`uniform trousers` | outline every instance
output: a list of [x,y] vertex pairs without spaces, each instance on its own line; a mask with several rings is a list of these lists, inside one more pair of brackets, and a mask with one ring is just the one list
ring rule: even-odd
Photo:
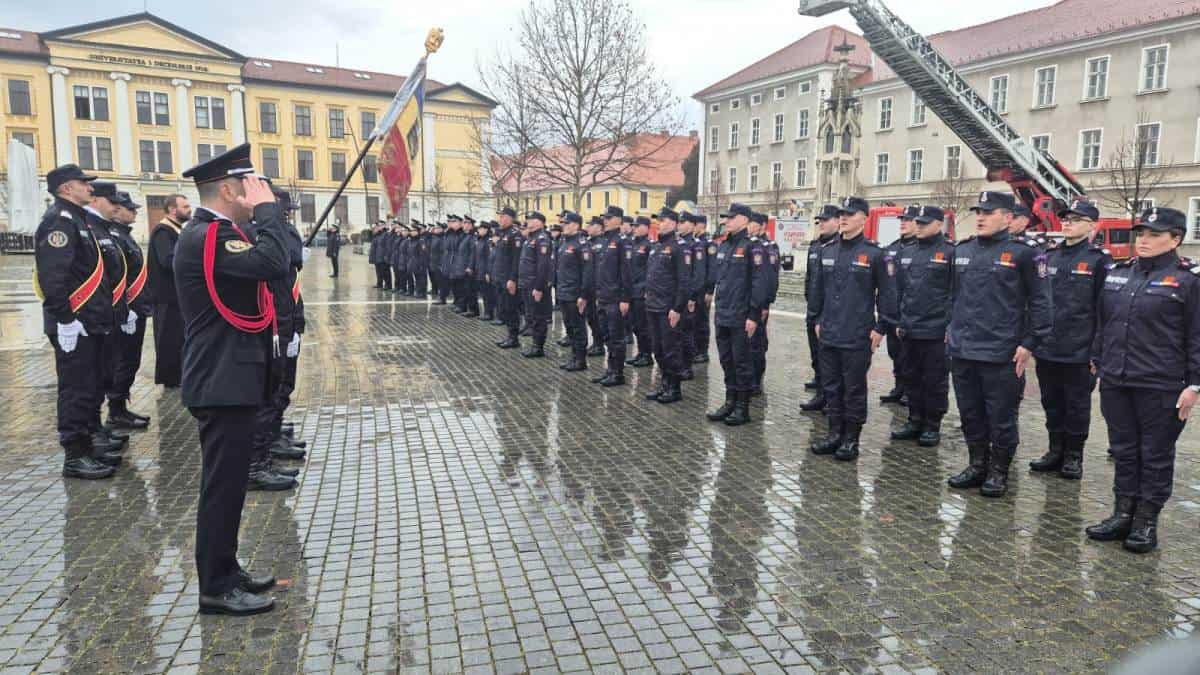
[[60,348],[57,336],[50,336],[50,341],[54,348],[57,379],[57,428],[60,443],[66,445],[89,436],[95,411],[93,402],[101,396],[100,374],[97,368],[101,336],[87,336],[79,335],[74,350],[68,353]]
[[438,294],[439,301],[444,304],[446,303],[451,291],[453,281],[443,274],[439,273]]
[[652,353],[654,349],[649,324],[649,318],[644,299],[635,299],[631,304],[629,323],[636,341],[638,355]]
[[896,335],[894,330],[889,330],[886,335],[886,346],[887,352],[892,361],[892,370],[895,383],[898,388],[903,388],[904,384],[903,373],[905,373],[903,363],[904,355],[901,339]]
[[199,503],[197,511],[196,558],[200,593],[204,595],[220,595],[231,590],[239,581],[240,566],[237,560],[238,534],[247,487],[250,454],[244,441],[255,433],[257,406],[230,406],[226,407],[193,407],[188,409],[198,422],[202,454],[202,468]]
[[587,323],[591,333],[593,345],[606,344],[606,324],[601,315],[601,309],[598,302],[594,301],[588,304],[587,313]]
[[397,266],[392,266],[394,277],[394,290],[400,292],[404,291],[404,283],[405,273],[403,269]]
[[113,391],[114,387],[115,375],[120,352],[117,335],[123,335],[118,327],[114,332],[106,335],[100,336],[98,357],[99,363],[95,366],[100,372],[100,388],[94,392],[92,405],[93,411],[92,431],[98,431],[102,425],[101,416],[101,409],[107,392]]
[[810,360],[814,375],[813,380],[821,387],[820,366],[820,356],[819,341],[816,328],[817,322],[810,318],[806,320],[806,327],[807,339],[810,352]]
[[332,274],[333,277],[337,277],[339,273],[339,263],[337,255],[330,255],[329,258],[331,264]]
[[1108,384],[1101,380],[1100,389],[1101,409],[1108,428],[1109,444],[1114,460],[1114,492],[1116,496],[1133,498],[1161,509],[1172,494],[1176,442],[1186,424],[1178,418],[1178,411],[1175,407],[1179,393],[1145,388],[1129,387]]
[[154,308],[153,319],[155,354],[155,383],[171,387],[179,387],[181,379],[181,366],[184,335],[184,326],[178,303],[157,303]]
[[624,363],[626,356],[625,329],[627,317],[620,312],[618,303],[600,301],[598,311],[603,320],[605,327],[605,343],[607,348],[608,370],[618,374],[623,373]]
[[496,300],[494,284],[482,279],[476,281],[478,292],[482,301],[485,316],[495,316],[495,302]]
[[662,369],[664,377],[671,379],[679,379],[685,366],[681,347],[682,329],[682,317],[675,327],[670,327],[669,312],[648,311],[647,316],[649,332],[649,339],[656,361]]
[[588,341],[586,325],[584,315],[580,313],[575,300],[561,299],[559,304],[564,325],[574,355],[582,357],[586,353]]
[[766,355],[769,348],[769,342],[768,329],[769,317],[761,319],[758,323],[758,327],[755,333],[751,338],[751,345],[755,374],[755,381],[756,385],[761,385],[761,381],[765,373],[766,365]]
[[420,268],[416,268],[413,272],[413,281],[412,290],[413,294],[419,297],[424,297],[427,293],[427,270]]
[[267,390],[271,395],[256,409],[255,420],[255,430],[251,439],[252,454],[251,462],[266,460],[269,449],[274,443],[277,437],[276,420],[281,419],[282,411],[278,409],[277,402],[275,396],[282,385],[283,374],[286,369],[286,356],[280,356],[271,360],[267,373]]
[[525,303],[525,316],[526,324],[530,331],[534,344],[538,347],[543,347],[546,341],[549,323],[552,317],[552,310],[551,297],[548,289],[543,287],[541,300],[535,300],[532,294],[532,289],[521,288],[520,291],[524,297]]
[[680,339],[681,349],[681,358],[685,364],[691,364],[697,352],[695,337],[697,318],[697,313],[693,311],[687,311],[686,308],[682,314],[679,326],[681,331]]
[[697,312],[698,316],[695,324],[694,343],[697,354],[707,355],[709,350],[710,334],[710,311],[711,307],[709,303],[701,299],[697,304]]
[[754,369],[749,337],[746,332],[744,325],[734,326],[726,326],[716,325],[716,341],[720,362],[723,369],[726,392],[750,393],[754,384]]
[[955,358],[950,360],[956,400],[962,423],[963,434],[967,443],[985,445],[990,443],[993,448],[1013,451],[1019,444],[1017,417],[1022,387],[1022,379],[1016,376],[1014,364],[1010,362],[994,363]]
[[845,349],[822,344],[820,348],[822,387],[826,401],[825,413],[828,417],[842,419],[848,423],[860,425],[865,423],[867,416],[867,375],[873,354],[869,348]]
[[375,263],[376,280],[376,288],[391,289],[391,271],[390,266],[386,263]]
[[509,338],[514,340],[518,338],[520,327],[520,303],[517,295],[509,293],[506,284],[501,284],[499,290],[500,296],[498,304],[499,317],[505,324]]
[[435,298],[439,295],[440,281],[440,274],[437,270],[435,262],[428,270],[429,290],[430,296]]
[[108,400],[128,400],[130,396],[130,391],[140,367],[145,334],[147,317],[139,316],[135,324],[135,332],[131,336],[119,331],[113,335],[114,340],[115,357],[114,370],[111,387],[106,392]]
[[908,396],[909,418],[916,422],[924,422],[932,428],[937,428],[948,409],[949,370],[944,339],[902,338],[901,343],[901,361],[903,368],[900,380]]
[[1041,402],[1046,418],[1046,428],[1048,432],[1059,433],[1086,438],[1089,433],[1092,398],[1097,379],[1091,373],[1089,364],[1072,364],[1036,359],[1036,370],[1041,396]]

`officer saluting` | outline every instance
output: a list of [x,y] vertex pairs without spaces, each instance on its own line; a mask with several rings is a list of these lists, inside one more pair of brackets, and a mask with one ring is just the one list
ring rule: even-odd
[[[265,282],[286,278],[290,264],[283,216],[267,183],[256,175],[250,161],[250,144],[243,144],[182,174],[195,181],[202,205],[180,235],[173,269],[186,328],[182,380],[182,401],[198,422],[202,453],[202,472],[197,521],[196,551],[201,613],[250,614],[272,610],[274,599],[255,595],[274,586],[273,577],[255,578],[243,570],[237,560],[238,532],[247,485],[249,454],[246,440],[255,432],[255,413],[268,396],[268,369],[280,344],[271,331],[275,319]],[[258,239],[250,241],[241,228],[254,219]]]
[[999,497],[1006,493],[1009,467],[1019,442],[1017,416],[1025,367],[1033,352],[1052,332],[1052,308],[1044,254],[1031,244],[1014,240],[1009,232],[1016,200],[1009,193],[983,192],[975,208],[977,235],[958,245],[955,258],[954,299],[947,339],[956,399],[968,448],[969,466],[948,480],[949,486],[962,489],[980,487],[982,496]]
[[68,163],[47,173],[47,188],[55,200],[42,218],[35,235],[36,282],[43,299],[44,331],[54,348],[57,379],[57,429],[65,454],[62,474],[67,477],[97,479],[110,477],[116,469],[101,462],[93,447],[90,432],[94,398],[100,391],[100,376],[97,367],[101,336],[114,332],[116,326],[110,301],[111,291],[100,250],[88,225],[83,207],[91,201],[93,176],[87,175],[76,165]]
[[1109,444],[1115,461],[1114,474],[1115,509],[1111,518],[1086,529],[1089,537],[1096,540],[1123,540],[1124,549],[1143,554],[1157,547],[1157,517],[1172,491],[1175,445],[1200,392],[1200,269],[1200,265],[1178,256],[1177,250],[1186,231],[1186,217],[1180,210],[1156,207],[1143,213],[1134,226],[1136,258],[1118,263],[1109,270],[1101,297],[1094,364],[1100,379],[1101,408],[1108,426]]

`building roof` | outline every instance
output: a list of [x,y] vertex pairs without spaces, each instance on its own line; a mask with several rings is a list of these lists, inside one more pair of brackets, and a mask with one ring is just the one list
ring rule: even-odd
[[0,53],[9,54],[16,54],[34,56],[47,56],[48,52],[38,33],[12,28],[0,28]]
[[862,36],[835,25],[816,30],[768,56],[693,94],[693,98],[701,99],[710,94],[778,75],[817,65],[838,62],[834,48],[845,41],[857,48],[850,53],[850,64],[869,68],[871,61],[871,54],[866,41]]
[[184,36],[232,59],[240,59],[244,58],[237,52],[180,26],[148,12],[141,12],[62,28],[40,34],[42,39],[70,39],[73,35],[141,21],[147,21],[168,30]]
[[[615,157],[641,157],[645,158],[628,168],[618,177],[603,184],[616,184],[663,187],[680,187],[685,181],[682,165],[700,141],[695,134],[683,135],[639,134],[628,149],[618,151]],[[540,168],[529,168],[521,177],[521,192],[554,190],[569,187],[563,180]],[[497,182],[505,192],[516,192],[516,177],[510,173],[498,178]],[[506,163],[503,159],[493,158],[491,164],[495,174],[504,174]],[[566,146],[559,146],[546,152],[562,156],[564,161],[572,150]]]
[[[1053,5],[1020,13],[985,23],[929,36],[931,42],[952,64],[961,65],[1056,44],[1060,44],[1130,29],[1167,20],[1200,14],[1200,0],[1066,0],[1061,0]],[[874,69],[855,82],[859,85],[896,79],[896,74],[880,59],[876,59]]]
[[[341,68],[329,66],[255,57],[247,60],[242,69],[242,76],[246,80],[315,87],[329,87],[389,95],[394,95],[402,86],[407,77],[373,71]],[[426,78],[427,93],[446,87],[442,83]]]

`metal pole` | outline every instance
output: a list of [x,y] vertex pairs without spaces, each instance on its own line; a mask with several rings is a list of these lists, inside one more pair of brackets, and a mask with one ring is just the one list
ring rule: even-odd
[[312,241],[320,230],[334,206],[359,168],[365,156],[377,138],[373,136],[367,140],[356,159],[327,205],[324,209],[314,227],[305,240],[304,245],[306,247],[310,246]]

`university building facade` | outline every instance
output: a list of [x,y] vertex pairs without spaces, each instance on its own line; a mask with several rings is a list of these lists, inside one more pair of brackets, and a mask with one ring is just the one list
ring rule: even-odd
[[[0,28],[0,188],[0,199],[7,198],[8,144],[13,138],[35,150],[39,177],[58,164],[72,162],[119,185],[147,207],[140,215],[138,234],[144,238],[147,226],[161,218],[164,196],[177,192],[196,198],[191,184],[179,176],[185,169],[249,140],[256,166],[301,202],[300,223],[313,224],[354,162],[365,140],[406,78],[383,73],[248,57],[146,12],[38,34],[18,29]],[[413,185],[402,218],[444,219],[446,213],[490,213],[493,200],[484,153],[473,139],[486,130],[495,102],[463,85],[427,80],[422,121],[409,132]],[[379,146],[374,146],[329,218],[355,230],[391,213],[377,170]],[[8,209],[0,202],[0,230],[5,229]]]

